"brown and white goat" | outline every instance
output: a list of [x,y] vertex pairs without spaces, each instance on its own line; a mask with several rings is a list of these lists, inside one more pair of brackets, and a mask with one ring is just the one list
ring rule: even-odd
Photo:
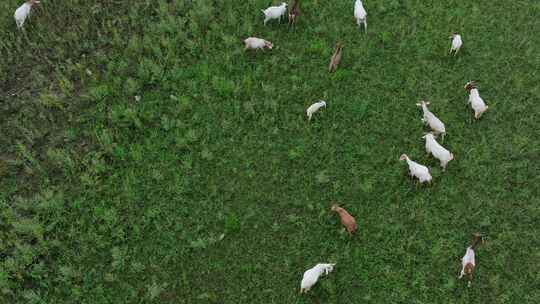
[[475,113],[474,115],[475,119],[479,119],[485,111],[487,111],[489,107],[485,104],[484,100],[480,97],[476,84],[474,81],[470,81],[464,86],[465,90],[469,92],[469,96],[468,103],[470,103],[472,108],[473,109]]
[[462,269],[459,278],[460,280],[463,276],[467,276],[468,282],[468,286],[470,288],[473,277],[473,273],[476,265],[475,260],[475,252],[474,250],[478,243],[483,242],[481,235],[475,232],[472,239],[471,244],[468,248],[467,246],[466,252],[462,259]]

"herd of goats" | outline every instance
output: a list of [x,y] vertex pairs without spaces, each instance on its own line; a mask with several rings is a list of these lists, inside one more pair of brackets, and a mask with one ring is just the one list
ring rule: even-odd
[[[439,160],[443,171],[445,171],[447,164],[454,159],[454,155],[435,140],[439,134],[443,140],[446,133],[445,124],[434,114],[428,108],[429,102],[421,101],[416,105],[422,108],[423,114],[422,122],[430,127],[431,131],[423,136],[427,153]],[[459,278],[466,276],[468,280],[468,286],[471,285],[474,269],[476,264],[475,257],[475,248],[483,240],[480,234],[474,233],[470,244],[467,248],[462,260],[462,268]],[[328,263],[320,263],[304,272],[300,290],[301,293],[308,292],[317,282],[320,276],[324,274],[328,275],[333,269],[336,264]],[[475,119],[479,119],[488,107],[480,96],[475,81],[468,81],[464,87],[469,93],[468,102],[473,110]],[[428,168],[410,159],[406,154],[402,154],[399,159],[407,162],[409,169],[409,175],[418,179],[420,183],[429,183],[433,180]],[[351,237],[357,228],[356,219],[344,209],[335,204],[330,209],[339,215],[342,224]],[[269,21],[275,19],[280,20],[287,12],[287,2],[277,6],[272,6],[262,10],[264,17],[264,26]],[[244,40],[245,50],[256,50],[273,49],[273,44],[269,41],[256,37],[249,37]],[[367,13],[361,0],[356,0],[354,6],[354,15],[359,29],[363,28],[367,32]],[[338,41],[329,64],[329,73],[335,72],[341,60],[343,45]],[[289,26],[294,26],[300,13],[299,0],[294,0],[288,12]],[[450,54],[457,55],[463,44],[461,35],[454,33],[449,37],[451,41]],[[311,121],[313,114],[326,105],[326,101],[321,100],[309,106],[306,111],[307,119]]]
[[[443,140],[446,133],[445,124],[428,109],[429,102],[421,101],[418,106],[422,108],[423,114],[422,122],[430,127],[431,132],[424,135],[426,151],[440,161],[443,172],[449,161],[453,160],[453,154],[437,142],[436,136],[441,135]],[[466,276],[470,287],[476,262],[474,248],[483,240],[480,234],[474,233],[470,246],[466,247],[466,252],[462,259],[462,268],[459,278]],[[308,292],[317,282],[320,276],[332,272],[335,264],[329,263],[319,263],[305,272],[301,281],[301,293]],[[480,96],[475,82],[471,81],[464,86],[469,93],[468,101],[474,111],[474,117],[478,120],[488,107]],[[418,179],[420,183],[431,182],[432,177],[427,167],[411,160],[407,155],[403,154],[399,159],[407,161],[410,176]],[[339,215],[342,224],[351,237],[356,230],[356,220],[344,209],[334,204],[330,209]],[[29,0],[16,9],[14,16],[18,28],[22,29],[25,22],[28,17],[33,6],[41,2],[37,0]],[[278,6],[272,6],[262,10],[264,17],[264,24],[273,19],[281,20],[287,11],[287,4],[283,3]],[[363,26],[367,32],[367,13],[361,0],[356,0],[354,6],[354,15],[359,29]],[[244,40],[245,49],[273,49],[273,44],[266,40],[255,37],[250,37]],[[329,64],[329,72],[335,72],[340,62],[343,45],[338,42]],[[288,12],[289,26],[294,26],[300,13],[299,0],[294,0]],[[452,39],[450,53],[456,55],[459,51],[463,44],[460,34],[454,33],[449,37]],[[307,108],[306,113],[309,122],[312,118],[313,114],[326,105],[326,101],[318,101]]]

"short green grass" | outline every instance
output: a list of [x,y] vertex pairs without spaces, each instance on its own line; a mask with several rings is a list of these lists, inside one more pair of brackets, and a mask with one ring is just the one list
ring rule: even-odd
[[[539,303],[540,299],[540,192],[539,87],[540,5],[537,1],[429,1],[365,0],[368,15],[368,34],[357,31],[352,15],[353,1],[304,1],[296,32],[274,21],[263,27],[261,10],[271,1],[150,0],[130,1],[42,1],[22,32],[16,31],[13,13],[22,1],[10,0],[0,2],[0,131],[0,298],[9,303]],[[444,174],[423,149],[421,114],[415,103],[422,98],[431,102],[430,108],[446,123],[448,134],[444,143],[456,156]],[[461,258],[473,231],[485,234],[487,243],[478,248],[476,275],[471,289],[458,279]],[[434,178],[432,186],[418,187],[406,175],[406,165],[397,160],[402,152],[431,167]],[[334,272],[320,280],[308,295],[298,295],[303,272],[320,261],[337,263]],[[480,93],[491,108],[480,121],[473,121],[463,86],[470,79],[478,80]],[[329,208],[334,201],[347,208],[359,221],[359,233],[350,240]],[[252,34],[274,42],[274,51],[244,53],[241,41]],[[341,65],[334,75],[326,71],[335,42],[345,43]],[[457,58],[447,56],[450,32],[462,32],[464,47]],[[304,109],[319,98],[329,102],[308,124]]]

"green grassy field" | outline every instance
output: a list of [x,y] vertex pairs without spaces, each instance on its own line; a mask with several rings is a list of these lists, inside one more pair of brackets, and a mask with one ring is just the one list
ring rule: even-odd
[[[10,0],[0,2],[0,303],[540,303],[540,142],[539,138],[540,60],[540,5],[538,1],[429,1],[365,0],[368,17],[368,34],[358,31],[353,18],[353,1],[304,1],[296,31],[274,21],[264,28],[261,9],[271,5],[270,1],[151,0],[125,1],[71,0],[68,7],[60,1],[43,0],[20,33],[16,28],[12,14],[22,1]],[[430,108],[447,126],[444,144],[456,157],[442,173],[437,160],[425,154],[420,110],[415,105],[421,98],[431,102]],[[478,248],[475,278],[471,288],[457,278],[471,233],[478,231],[486,236],[486,243]],[[321,279],[308,295],[298,295],[303,271],[321,262],[337,263],[333,273]],[[402,152],[431,168],[434,184],[420,187],[407,177],[407,166],[397,160]],[[490,108],[479,121],[474,122],[463,85],[477,79],[480,93]],[[330,208],[333,200],[346,208],[358,221],[359,233],[350,240]],[[242,41],[252,34],[274,42],[273,51],[244,52]],[[326,71],[336,41],[344,42],[342,63],[334,75]],[[465,45],[456,58],[448,56],[450,32],[461,32]],[[329,103],[308,124],[304,109],[320,98]]]

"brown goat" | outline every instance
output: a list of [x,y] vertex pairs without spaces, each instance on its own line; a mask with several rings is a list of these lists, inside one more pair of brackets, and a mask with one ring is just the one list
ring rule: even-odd
[[339,214],[342,225],[345,227],[350,236],[357,230],[357,224],[355,219],[344,209],[340,207],[336,204],[332,204],[331,210]]
[[339,42],[336,45],[335,50],[330,62],[329,67],[329,71],[330,73],[335,71],[341,60],[342,54],[341,56],[342,52],[343,45]]
[[288,18],[289,26],[293,26],[295,24],[297,16],[300,14],[299,5],[300,0],[294,0],[293,4],[290,6],[291,8],[289,11]]

